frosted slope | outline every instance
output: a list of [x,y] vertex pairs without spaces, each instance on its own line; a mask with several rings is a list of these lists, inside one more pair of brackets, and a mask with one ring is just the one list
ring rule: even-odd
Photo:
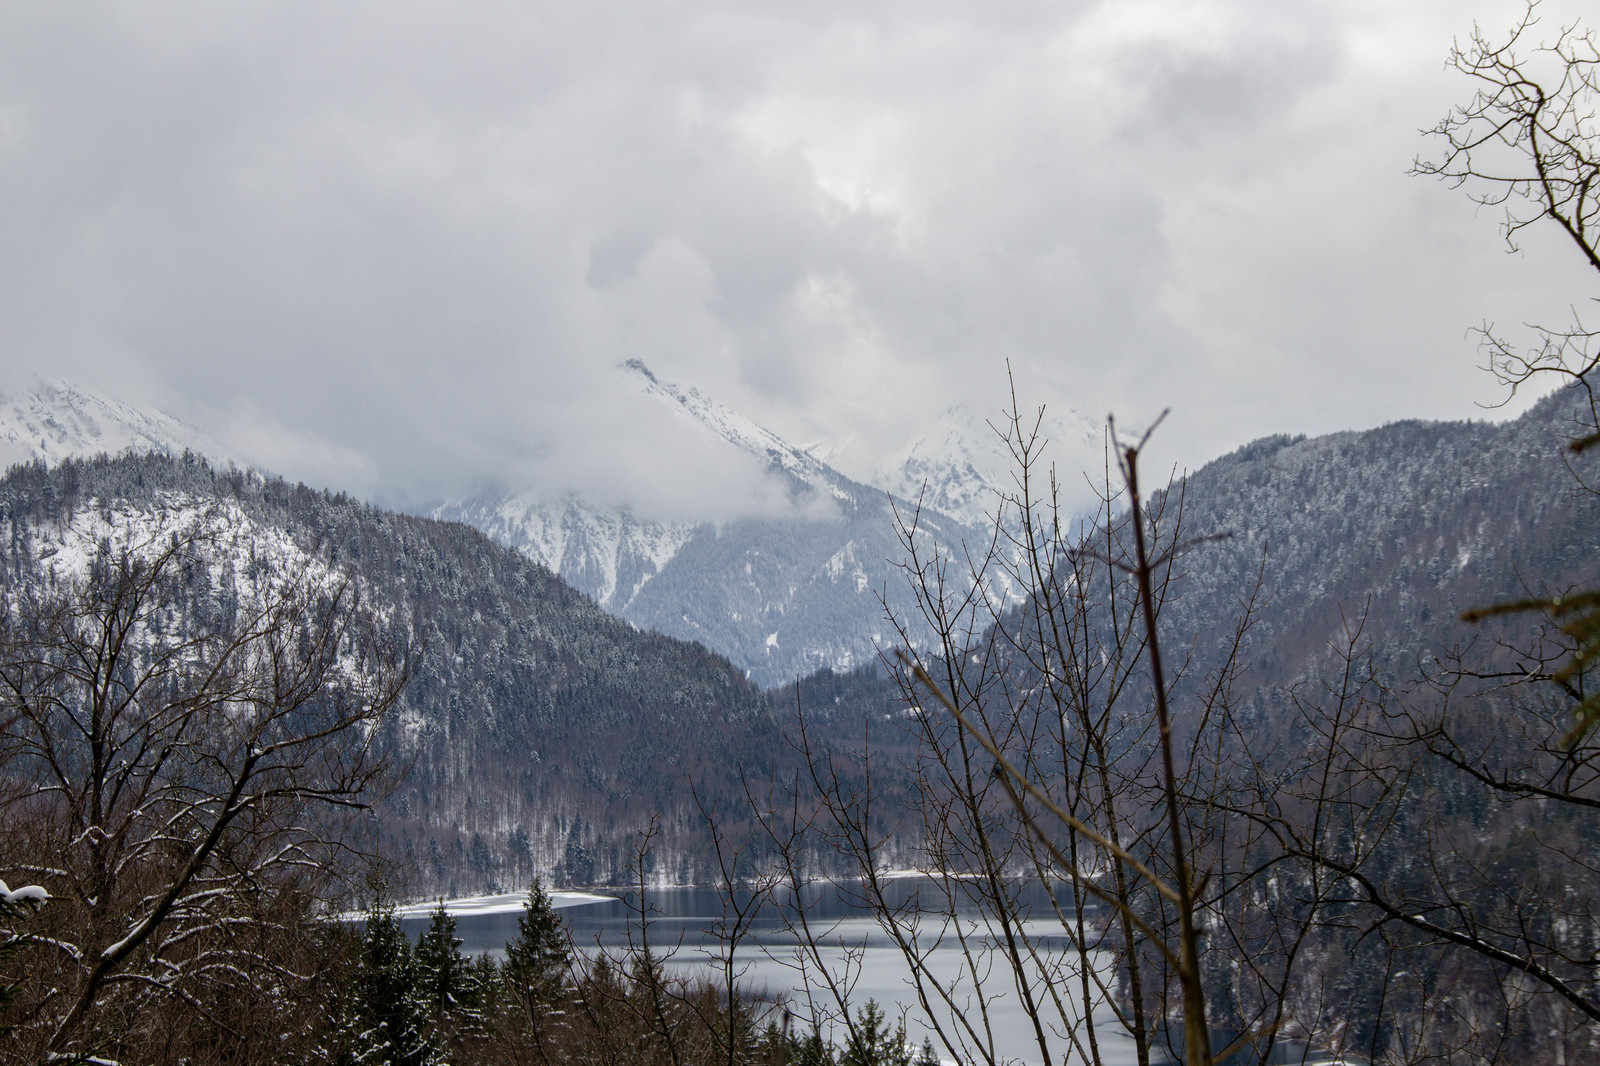
[[[897,451],[875,471],[871,483],[900,498],[918,500],[969,525],[983,527],[991,522],[1001,495],[1016,492],[1014,477],[1015,460],[996,427],[964,405],[957,405],[944,410],[928,430]],[[1103,452],[1101,426],[1069,408],[1062,416],[1048,412],[1038,431],[1045,442],[1043,474],[1053,461],[1068,494],[1079,491],[1082,470],[1099,468]],[[1008,428],[996,421],[1001,430]]]
[[156,451],[180,456],[186,450],[202,455],[218,466],[244,465],[215,441],[199,431],[161,412],[144,410],[120,401],[40,374],[29,386],[0,397],[0,468],[40,458],[50,464],[70,456],[84,456],[102,453],[115,454],[130,448],[140,452]]

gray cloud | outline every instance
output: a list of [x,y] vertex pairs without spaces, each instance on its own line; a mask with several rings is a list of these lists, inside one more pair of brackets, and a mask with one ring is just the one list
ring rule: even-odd
[[[621,390],[610,368],[632,356],[715,395],[794,439],[852,440],[842,461],[863,472],[954,399],[998,406],[1009,359],[1028,398],[1138,421],[1173,405],[1164,453],[1191,464],[1265,431],[1321,431],[1409,416],[1463,416],[1497,393],[1478,370],[1466,328],[1482,320],[1561,319],[1587,279],[1554,243],[1509,260],[1460,195],[1404,176],[1425,127],[1467,90],[1439,70],[1452,34],[1510,24],[1516,3],[1372,5],[1348,2],[902,4],[692,4],[12,5],[0,26],[0,376],[40,367],[174,410],[282,472],[413,506],[490,483],[554,492],[577,486],[661,512],[734,514],[760,495],[745,470],[707,476],[695,442],[675,438]],[[1577,6],[1546,4],[1551,24]]]

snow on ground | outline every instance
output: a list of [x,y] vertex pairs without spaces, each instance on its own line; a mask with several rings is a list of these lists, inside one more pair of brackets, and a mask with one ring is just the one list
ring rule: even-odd
[[624,371],[635,376],[637,384],[645,394],[657,399],[697,428],[750,454],[764,459],[799,481],[840,500],[850,499],[851,494],[845,478],[810,452],[796,447],[722,403],[691,387],[687,388],[657,378],[640,360],[632,359],[623,364]]
[[203,433],[159,411],[142,410],[111,397],[84,390],[50,376],[36,375],[29,385],[0,398],[0,470],[13,463],[39,459],[53,464],[69,456],[87,456],[99,453],[115,454],[129,448],[139,452],[158,451],[180,456],[186,449],[203,455],[219,468],[245,465],[219,443]]
[[[91,498],[74,509],[65,523],[37,523],[28,530],[27,556],[35,560],[50,586],[85,581],[95,558],[106,552],[114,559],[123,552],[149,563],[179,540],[192,537],[194,552],[190,557],[204,567],[212,594],[243,612],[240,626],[250,626],[249,615],[263,618],[286,597],[334,592],[352,578],[343,568],[308,550],[290,530],[254,519],[235,499],[199,497],[185,492],[156,492],[146,504]],[[337,665],[344,679],[359,687],[374,680],[358,658],[342,650]],[[155,615],[133,632],[136,640],[160,640],[160,626],[173,620]],[[379,624],[387,624],[395,612],[392,605],[369,603],[365,608]]]
[[[516,913],[522,910],[527,900],[527,892],[492,894],[422,902],[396,907],[395,915],[402,919],[428,917],[442,901],[448,914],[456,918],[496,914]],[[578,891],[553,891],[549,893],[554,909],[562,909],[614,901],[618,898]]]
[[207,566],[212,587],[230,591],[243,606],[262,609],[296,587],[332,592],[347,578],[343,571],[308,551],[289,530],[255,521],[235,500],[201,498],[184,492],[159,492],[149,504],[91,499],[75,509],[65,525],[39,524],[30,529],[28,551],[52,582],[81,581],[88,575],[92,560],[104,550],[115,556],[124,552],[147,561],[157,558],[179,538],[193,537],[197,555]]

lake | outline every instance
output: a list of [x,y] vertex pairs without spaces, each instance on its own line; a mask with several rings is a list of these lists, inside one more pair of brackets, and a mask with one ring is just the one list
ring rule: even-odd
[[[799,950],[799,940],[774,905],[761,908],[734,953],[741,993],[763,1000],[785,999],[798,1027],[809,1028],[811,1018],[836,1012],[830,981],[855,1009],[874,998],[892,1019],[904,1009],[909,1037],[919,1045],[936,1020],[950,1032],[957,1023],[947,1005],[927,1010],[918,1002],[907,958],[871,915],[840,893],[819,890],[806,907],[819,950],[810,957]],[[1044,1059],[1010,968],[997,954],[1002,942],[976,913],[962,915],[959,926],[929,917],[920,924],[925,972],[947,985],[973,1021],[966,1040],[990,1044],[1001,1057],[1033,1064]],[[721,947],[716,930],[723,908],[720,893],[708,887],[649,888],[649,944],[676,972],[721,979]],[[1023,895],[1032,912],[1024,928],[1034,946],[1035,960],[1027,965],[1035,996],[1048,997],[1052,986],[1063,999],[1078,995],[1078,955],[1051,914],[1049,897],[1042,886],[1033,885]],[[552,898],[580,950],[621,949],[638,936],[638,915],[623,898],[594,893],[556,893]],[[449,901],[464,953],[500,955],[515,936],[523,895],[509,895]],[[1100,1028],[1102,1057],[1109,1063],[1134,1063],[1132,1041],[1113,1036],[1114,1014],[1103,1004],[1094,1015]],[[1074,1061],[1058,1020],[1046,1032],[1051,1062]],[[401,914],[413,938],[426,926],[428,905],[419,905]],[[914,905],[917,885],[907,878],[896,902]],[[975,972],[983,975],[984,1010],[979,1011]],[[1109,958],[1090,959],[1109,982]],[[934,1034],[942,1059],[949,1057]]]

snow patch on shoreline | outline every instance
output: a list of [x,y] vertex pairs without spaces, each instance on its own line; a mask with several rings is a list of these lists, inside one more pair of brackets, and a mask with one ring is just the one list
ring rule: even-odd
[[[442,901],[447,913],[456,918],[485,915],[517,913],[522,910],[528,898],[526,892],[515,892],[419,902],[396,907],[394,913],[398,919],[428,918]],[[549,893],[552,905],[557,910],[600,903],[615,902],[619,897],[576,891],[554,891]],[[356,914],[352,917],[361,918],[362,914]]]

